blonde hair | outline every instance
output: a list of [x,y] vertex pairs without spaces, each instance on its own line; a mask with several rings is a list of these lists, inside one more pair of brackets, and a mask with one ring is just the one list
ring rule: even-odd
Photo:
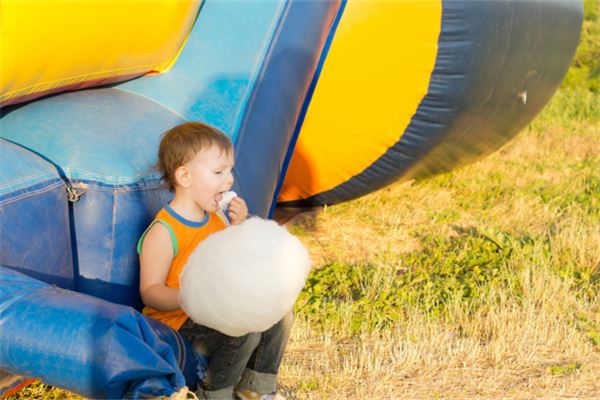
[[202,150],[215,146],[222,151],[228,152],[233,152],[233,146],[229,137],[217,129],[201,122],[188,122],[176,126],[165,132],[162,136],[158,153],[158,161],[155,168],[162,173],[162,178],[172,193],[175,188],[175,171],[181,166],[192,160],[196,154]]

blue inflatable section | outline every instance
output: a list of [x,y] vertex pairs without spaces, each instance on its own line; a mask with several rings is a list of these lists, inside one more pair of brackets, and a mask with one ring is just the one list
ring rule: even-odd
[[[140,315],[139,268],[135,244],[157,211],[172,198],[153,169],[161,133],[187,120],[198,120],[217,126],[233,139],[237,158],[235,190],[246,198],[251,213],[266,218],[296,122],[340,2],[280,1],[257,2],[205,2],[176,66],[166,74],[145,77],[108,88],[66,93],[2,110],[0,133],[2,140],[0,186],[0,230],[12,236],[0,261],[1,271],[0,304],[1,314],[0,370],[40,379],[95,399],[167,395],[180,388],[186,379],[191,388],[207,361],[192,352],[177,333]],[[78,292],[65,291],[17,274],[14,270]]]
[[[322,53],[328,33],[334,24],[341,2],[332,0],[317,2],[296,1],[288,2],[278,27],[278,33],[269,50],[268,61],[261,72],[261,78],[257,81],[251,101],[240,124],[236,146],[237,173],[247,179],[239,179],[242,193],[246,196],[250,209],[257,215],[267,217],[273,203],[278,181],[284,168],[285,156],[293,138],[294,131]],[[259,142],[254,138],[264,136]]]
[[274,32],[286,3],[282,0],[272,1],[249,2],[229,1],[209,1],[202,5],[195,24],[176,63],[168,73],[140,78],[114,86],[120,90],[142,95],[153,100],[187,120],[206,122],[218,128],[229,135],[235,143],[240,120],[257,79]]
[[[135,243],[155,214],[168,200],[170,195],[160,184],[158,173],[153,170],[155,155],[162,132],[183,121],[172,113],[145,98],[111,89],[101,89],[70,93],[27,104],[11,112],[2,119],[2,136],[44,157],[56,165],[73,188],[82,196],[72,204],[72,222],[74,240],[75,290],[115,302],[141,308],[138,287],[138,264]],[[48,273],[52,274],[57,264],[47,264]],[[53,237],[65,237],[63,232],[54,232]]]
[[37,278],[64,288],[74,288],[74,278],[67,198],[64,183],[53,165],[20,147],[0,138],[0,158],[2,165],[0,169],[0,263],[15,270],[24,271]]
[[0,369],[17,374],[40,378],[46,383],[57,385],[76,392],[86,397],[107,399],[152,397],[163,395],[167,396],[186,385],[192,388],[196,385],[195,374],[196,362],[193,351],[179,334],[158,322],[149,320],[130,307],[117,305],[86,295],[55,287],[0,266],[0,324],[2,331],[0,338]]
[[215,126],[230,136],[235,145],[236,157],[236,184],[234,188],[239,195],[245,198],[252,214],[267,217],[286,153],[302,106],[327,36],[340,5],[340,1],[273,1],[256,2],[231,2],[207,1],[202,7],[195,25],[175,66],[167,74],[145,77],[113,86],[118,89],[150,98],[185,119],[202,121]]

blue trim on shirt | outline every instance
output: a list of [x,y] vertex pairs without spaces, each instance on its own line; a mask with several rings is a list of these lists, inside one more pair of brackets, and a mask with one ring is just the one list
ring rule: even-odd
[[209,218],[209,213],[205,211],[204,212],[204,218],[201,222],[189,220],[180,215],[167,204],[166,206],[165,204],[165,210],[173,217],[185,225],[196,228],[203,227],[208,222]]

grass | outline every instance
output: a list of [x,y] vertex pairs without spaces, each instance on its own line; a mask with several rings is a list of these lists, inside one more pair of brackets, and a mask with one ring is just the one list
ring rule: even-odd
[[[540,117],[512,142],[493,155],[477,163],[445,175],[413,184],[398,184],[351,202],[327,208],[318,214],[309,216],[290,227],[310,248],[316,266],[297,304],[297,322],[282,372],[282,383],[290,397],[299,399],[354,398],[599,398],[600,390],[600,252],[600,98],[578,89],[566,89],[560,91]],[[590,109],[565,118],[562,110]]]
[[562,86],[568,88],[585,88],[595,93],[600,92],[600,42],[598,39],[600,36],[600,2],[597,0],[584,0],[584,19],[581,34],[580,43],[571,67]]
[[[289,228],[309,247],[315,267],[296,305],[297,319],[280,374],[283,393],[294,399],[485,398],[600,398],[600,136],[600,25],[598,0],[585,0],[586,18],[580,46],[563,86],[538,118],[514,140],[488,158],[448,174],[418,182],[397,184],[354,201],[326,208],[304,218]],[[74,394],[39,383],[32,386],[9,399],[55,398],[80,399]]]

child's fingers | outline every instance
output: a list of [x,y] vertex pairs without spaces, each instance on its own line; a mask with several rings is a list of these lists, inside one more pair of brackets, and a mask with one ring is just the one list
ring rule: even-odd
[[230,211],[229,217],[231,224],[238,224],[243,220],[235,213],[231,213]]
[[230,203],[230,209],[237,210],[235,211],[241,212],[248,209],[245,203],[241,198],[237,197]]
[[240,214],[241,210],[240,206],[238,205],[230,205],[229,209],[230,215],[231,213]]
[[233,211],[239,214],[240,215],[246,214],[247,212],[247,208],[245,204],[246,203],[242,201],[234,203],[232,202],[229,207],[230,211]]
[[233,207],[230,207],[228,211],[229,211],[230,216],[234,216],[239,217],[241,214],[241,210],[237,208]]
[[231,222],[234,224],[240,223],[244,221],[247,216],[247,208],[246,208],[244,203],[242,202],[240,203],[234,204],[230,204],[229,213],[229,217]]
[[236,197],[231,200],[231,203],[245,205],[245,201],[240,197]]

